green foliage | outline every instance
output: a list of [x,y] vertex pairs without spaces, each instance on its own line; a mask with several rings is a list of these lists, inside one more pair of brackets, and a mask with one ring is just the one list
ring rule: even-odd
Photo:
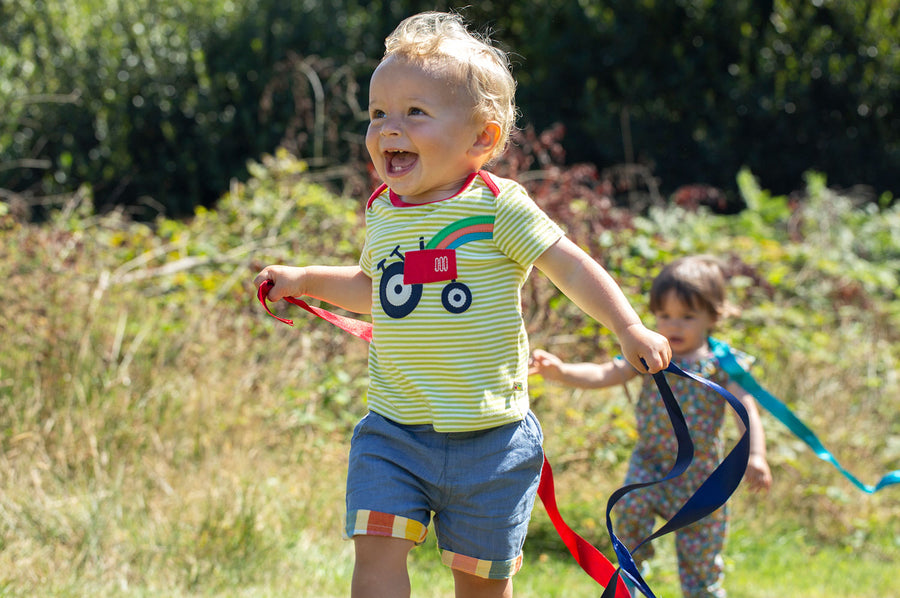
[[796,2],[742,0],[724,3],[712,0],[568,2],[535,1],[529,2],[493,2],[471,13],[475,21],[494,21],[501,38],[522,57],[516,66],[520,100],[526,120],[542,130],[557,122],[566,124],[569,159],[605,166],[625,162],[649,164],[668,190],[687,183],[702,182],[733,190],[734,175],[745,166],[762,176],[765,187],[784,193],[802,186],[801,174],[811,169],[827,172],[833,183],[847,187],[861,183],[898,193],[900,121],[896,107],[900,50],[896,0]]
[[[354,62],[345,52],[335,52],[329,41],[340,37],[335,20],[317,6],[261,0],[236,3],[229,0],[108,2],[54,2],[14,0],[0,7],[0,102],[10,110],[0,129],[0,187],[32,195],[54,195],[90,182],[101,208],[127,205],[132,213],[148,220],[160,213],[172,216],[188,215],[197,205],[209,206],[226,190],[232,177],[246,178],[245,162],[275,148],[284,139],[299,152],[315,145],[322,159],[326,141],[333,161],[351,154],[337,151],[337,125],[348,132],[356,121]],[[329,92],[329,122],[315,115],[314,86],[322,86]],[[328,52],[332,61],[346,59],[341,69],[329,61],[308,59],[297,52]],[[352,3],[340,3],[347,15],[363,10]]]
[[[249,180],[233,184],[214,209],[198,208],[190,219],[136,222],[119,211],[96,215],[87,186],[71,196],[39,226],[0,214],[0,302],[4,349],[0,354],[0,477],[0,559],[2,594],[13,596],[220,596],[347,595],[353,546],[339,539],[346,452],[353,423],[365,411],[366,345],[279,303],[272,308],[298,320],[292,329],[264,315],[249,281],[267,262],[354,264],[361,246],[361,203],[331,194],[313,181],[307,165],[282,151],[248,164]],[[552,193],[535,197],[549,203],[575,237],[607,264],[642,313],[648,282],[663,263],[683,253],[714,252],[729,264],[734,299],[744,313],[721,330],[721,337],[759,357],[759,380],[791,405],[846,465],[867,482],[896,466],[900,347],[898,206],[883,208],[829,188],[822,174],[809,173],[803,202],[765,191],[749,171],[740,176],[749,209],[731,217],[677,207],[653,206],[643,218],[606,204],[573,173],[559,173],[559,180],[587,194],[567,211]],[[767,419],[768,448],[776,483],[769,498],[752,498],[740,491],[733,501],[735,534],[728,549],[730,594],[761,597],[776,590],[758,586],[760,577],[778,579],[778,591],[795,596],[822,597],[821,578],[840,595],[886,594],[895,582],[900,516],[892,489],[860,498],[842,478]],[[627,396],[613,388],[604,394],[565,390],[534,379],[532,389],[556,471],[560,508],[573,526],[608,552],[602,514],[606,499],[619,484],[635,431]],[[535,272],[525,293],[533,343],[574,358],[601,359],[617,349],[608,331],[590,323]],[[526,551],[527,564],[516,580],[517,592],[527,596],[596,596],[597,589],[554,540],[551,524],[538,507]],[[415,595],[447,596],[453,581],[428,545],[413,553]],[[651,583],[664,596],[677,595],[672,554],[664,542]],[[803,561],[817,573],[784,578],[781,563]],[[854,571],[838,576],[827,572],[840,570],[853,553]]]
[[570,2],[493,0],[464,8],[449,2],[328,0],[305,1],[159,0],[8,0],[0,5],[0,101],[6,113],[0,124],[0,189],[4,198],[43,213],[42,207],[85,185],[92,189],[99,210],[122,206],[146,221],[161,214],[176,218],[213,205],[234,178],[247,179],[246,162],[283,145],[333,181],[348,183],[345,192],[363,194],[370,185],[365,177],[366,153],[362,142],[367,81],[386,34],[404,17],[419,10],[457,8],[478,27],[492,30],[496,39],[514,53],[523,125],[543,130],[559,122],[565,129],[569,163],[586,162],[603,171],[623,164],[641,167],[646,184],[667,190],[701,181],[730,191],[721,201],[726,211],[742,208],[734,180],[744,166],[758,174],[764,186],[782,195],[803,186],[802,172],[827,172],[833,185],[871,185],[888,204],[900,190],[900,118],[896,110],[900,56],[896,0],[796,2],[742,0],[725,3],[711,0]]

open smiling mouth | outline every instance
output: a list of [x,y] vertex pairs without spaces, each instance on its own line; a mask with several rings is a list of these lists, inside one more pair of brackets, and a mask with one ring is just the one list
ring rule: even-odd
[[401,175],[411,170],[418,160],[418,155],[414,153],[403,151],[385,151],[386,169],[389,175]]

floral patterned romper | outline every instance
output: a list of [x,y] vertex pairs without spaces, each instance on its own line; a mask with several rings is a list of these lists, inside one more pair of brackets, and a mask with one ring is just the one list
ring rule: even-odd
[[[716,392],[688,379],[670,376],[668,381],[685,417],[694,445],[694,460],[686,472],[671,480],[635,490],[625,495],[616,506],[614,513],[617,536],[630,550],[654,531],[656,515],[669,520],[718,465],[722,459],[723,442],[720,436],[727,404]],[[724,506],[701,520],[674,533],[681,585],[685,598],[715,597],[724,598],[724,562],[721,555],[727,531],[727,512]],[[642,388],[636,404],[636,415],[639,438],[631,456],[625,484],[647,482],[663,478],[673,466],[677,445],[667,413],[654,384],[647,382]],[[683,369],[695,372],[723,386],[728,382],[727,374],[720,368],[715,358],[711,356],[696,362],[675,364]],[[634,556],[638,563],[651,557],[654,550],[649,542],[639,548]],[[736,357],[745,370],[754,359],[735,351]]]

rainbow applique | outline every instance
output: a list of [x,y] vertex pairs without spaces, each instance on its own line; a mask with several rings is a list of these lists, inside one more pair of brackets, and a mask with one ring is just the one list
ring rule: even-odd
[[474,216],[459,220],[439,231],[426,245],[424,249],[455,249],[466,243],[479,240],[492,239],[494,227],[494,216]]

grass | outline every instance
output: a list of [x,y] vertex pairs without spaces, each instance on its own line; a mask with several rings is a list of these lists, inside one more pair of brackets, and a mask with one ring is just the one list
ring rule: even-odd
[[[0,419],[0,597],[348,596],[353,544],[340,539],[346,451],[352,426],[363,412],[366,346],[291,311],[298,324],[293,330],[267,317],[256,303],[250,281],[261,262],[307,260],[302,249],[309,235],[291,209],[334,232],[352,204],[295,190],[265,195],[267,178],[235,191],[236,200],[185,223],[160,222],[151,228],[112,215],[96,216],[75,201],[44,225],[25,225],[0,214],[0,302]],[[754,336],[771,390],[788,401],[850,469],[867,482],[896,467],[900,458],[898,392],[900,316],[886,287],[863,287],[864,308],[848,304],[812,309],[808,305],[831,292],[815,286],[834,282],[830,263],[808,261],[798,247],[709,230],[709,220],[694,220],[692,234],[675,229],[687,216],[672,217],[679,251],[703,249],[704,238],[743,248],[742,258],[772,279],[771,266],[802,272],[804,286],[791,286],[792,275],[783,273],[780,294],[746,312],[747,334]],[[870,496],[859,492],[772,421],[766,421],[775,486],[766,498],[738,491],[731,503],[733,522],[727,553],[727,586],[731,597],[878,597],[896,594],[896,565],[900,560],[900,509],[896,486]],[[619,390],[587,394],[533,381],[534,407],[543,423],[564,516],[571,526],[611,555],[603,521],[606,499],[621,481],[634,431],[628,402]],[[517,597],[597,597],[599,589],[568,556],[539,505],[526,544],[526,564],[515,580]],[[572,356],[593,351],[599,337],[570,316],[565,304],[553,303],[553,310],[539,313],[533,343]],[[416,597],[452,596],[451,575],[439,562],[432,539],[411,556],[412,581]],[[671,537],[660,538],[648,580],[660,598],[679,596]],[[336,262],[350,260],[355,243],[316,239],[318,253],[330,247]],[[886,275],[876,262],[863,262],[849,274],[879,281]],[[639,254],[647,239],[610,253],[610,259]],[[313,197],[314,205],[285,206],[283,197]],[[875,216],[868,215],[865,239],[878,239]],[[629,257],[624,272],[640,272],[641,261]],[[804,250],[823,261],[826,250],[811,245]],[[627,286],[638,305],[641,286]]]

